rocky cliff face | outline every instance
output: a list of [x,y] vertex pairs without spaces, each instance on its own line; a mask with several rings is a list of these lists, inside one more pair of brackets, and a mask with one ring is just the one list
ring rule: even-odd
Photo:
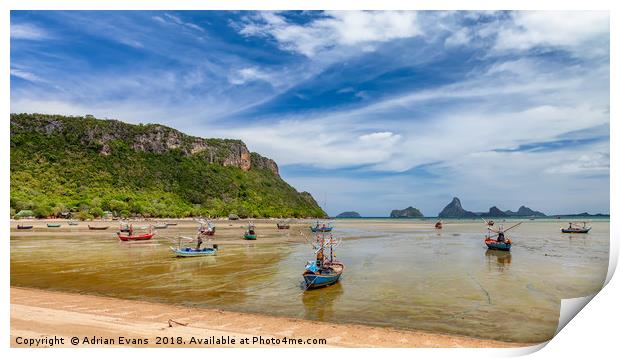
[[236,167],[248,172],[253,168],[268,170],[279,176],[277,164],[272,160],[250,152],[242,141],[225,139],[209,139],[191,136],[185,134],[179,131],[165,126],[153,124],[143,125],[133,125],[115,120],[100,120],[84,117],[64,117],[49,115],[39,115],[35,114],[28,117],[27,122],[18,115],[11,117],[11,131],[26,129],[48,135],[58,134],[73,137],[77,136],[84,146],[97,146],[101,155],[110,155],[114,149],[114,142],[121,141],[129,144],[132,149],[138,151],[162,154],[176,149],[187,156],[197,156],[210,163]]
[[489,210],[489,212],[484,216],[493,217],[503,217],[508,216],[507,214],[495,206],[491,207]]
[[454,197],[452,201],[437,215],[441,218],[473,218],[478,216],[474,213],[469,211],[464,210],[462,206],[459,198]]
[[413,208],[411,206],[401,210],[396,209],[391,211],[390,216],[392,218],[407,218],[424,217],[424,216],[417,208]]
[[521,206],[517,211],[518,212],[513,212],[509,210],[505,212],[508,216],[537,216],[542,217],[547,216],[543,213],[538,211],[535,211],[525,206]]

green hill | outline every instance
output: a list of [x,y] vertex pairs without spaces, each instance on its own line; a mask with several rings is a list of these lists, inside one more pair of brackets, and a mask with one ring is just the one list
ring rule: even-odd
[[225,139],[207,139],[190,136],[171,128],[155,124],[133,125],[114,120],[101,120],[91,117],[69,117],[57,115],[25,114],[11,114],[10,153],[11,212],[30,209],[39,217],[57,215],[62,212],[70,211],[81,217],[100,216],[103,211],[111,211],[122,216],[140,215],[150,217],[223,216],[235,213],[242,217],[324,217],[327,216],[308,192],[299,193],[279,176],[277,164],[272,160],[250,152],[242,141]]

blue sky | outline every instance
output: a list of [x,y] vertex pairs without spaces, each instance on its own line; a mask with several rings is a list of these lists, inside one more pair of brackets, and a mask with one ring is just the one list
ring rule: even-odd
[[250,149],[278,161],[283,178],[299,190],[310,191],[332,216],[346,210],[355,210],[366,216],[387,216],[392,209],[415,206],[428,216],[434,216],[456,195],[468,210],[483,211],[494,205],[515,211],[522,204],[548,213],[609,212],[609,15],[605,12],[378,12],[125,11],[11,11],[11,111],[81,115],[88,114],[136,123],[162,123],[196,136],[243,139]]

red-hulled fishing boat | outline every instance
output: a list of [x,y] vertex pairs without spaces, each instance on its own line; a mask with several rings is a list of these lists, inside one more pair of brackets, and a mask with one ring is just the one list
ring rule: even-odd
[[134,232],[133,225],[130,225],[128,233],[118,232],[117,233],[118,238],[122,241],[135,241],[150,240],[155,234],[149,228],[149,231],[145,233],[135,234]]

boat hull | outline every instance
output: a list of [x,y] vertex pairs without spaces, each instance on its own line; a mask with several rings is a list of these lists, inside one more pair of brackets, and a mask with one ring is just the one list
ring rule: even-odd
[[88,225],[89,230],[106,230],[110,227],[109,226],[101,227],[96,227]]
[[290,228],[290,226],[288,225],[277,225],[277,228],[281,230],[291,229]]
[[119,234],[118,235],[118,236],[121,241],[137,241],[150,240],[155,235],[152,233],[148,233],[150,234],[146,234],[131,236],[126,236]]
[[311,227],[311,231],[314,232],[331,232],[333,228],[331,227],[319,228],[315,227]]
[[499,242],[495,240],[485,240],[485,243],[488,248],[489,249],[493,250],[510,251],[511,247],[511,242]]
[[170,247],[176,257],[195,257],[215,255],[217,253],[217,249],[215,248],[205,248],[197,251],[197,250],[188,247],[180,249]]
[[21,230],[24,230],[33,229],[33,225],[19,225],[18,224],[17,229]]
[[255,234],[245,234],[244,237],[244,239],[249,240],[255,240],[257,239],[257,235]]
[[587,234],[590,230],[592,228],[588,228],[586,229],[562,229],[562,233],[576,233]]
[[57,228],[61,226],[61,224],[47,224],[47,227],[50,228]]
[[334,284],[338,282],[344,270],[344,265],[340,263],[332,263],[333,272],[328,274],[322,273],[315,273],[311,271],[307,271],[303,273],[303,277],[306,285],[306,289],[313,289],[325,287]]

